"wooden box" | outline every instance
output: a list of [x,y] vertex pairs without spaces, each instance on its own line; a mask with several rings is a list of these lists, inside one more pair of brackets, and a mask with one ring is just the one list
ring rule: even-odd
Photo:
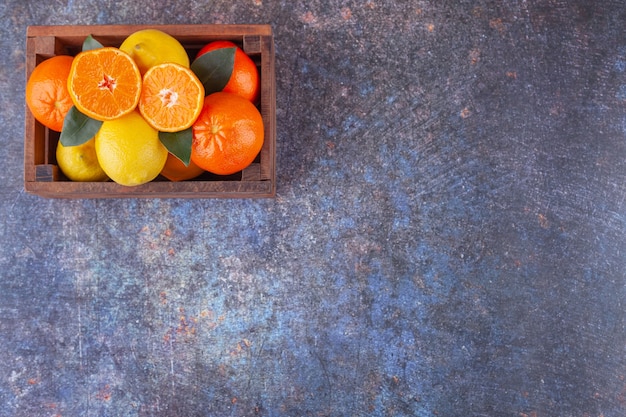
[[264,121],[265,141],[262,149],[254,162],[242,172],[229,176],[218,176],[206,173],[193,180],[173,182],[161,177],[143,185],[132,187],[123,186],[112,182],[72,182],[65,177],[56,164],[55,152],[60,134],[46,128],[34,119],[26,105],[25,114],[24,187],[27,192],[45,197],[62,198],[232,198],[274,197],[276,188],[276,98],[274,45],[272,28],[266,25],[91,25],[87,26],[31,26],[27,28],[26,51],[26,80],[37,64],[49,57],[63,54],[75,56],[81,50],[83,41],[89,34],[106,46],[119,46],[126,37],[135,31],[146,28],[155,28],[170,34],[180,41],[188,52],[192,60],[201,47],[213,40],[229,40],[238,44],[258,65],[261,82],[261,97],[259,108]]

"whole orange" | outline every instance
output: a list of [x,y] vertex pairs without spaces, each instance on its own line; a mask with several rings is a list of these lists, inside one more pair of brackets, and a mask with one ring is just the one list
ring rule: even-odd
[[52,130],[59,132],[62,130],[64,119],[67,113],[73,104],[67,88],[67,80],[70,73],[70,69],[73,61],[73,57],[64,55],[59,55],[45,60],[35,67],[30,75],[26,85],[25,96],[25,100],[28,107],[37,121]]
[[262,116],[257,108],[248,100],[235,94],[222,92],[217,92],[205,97],[204,105],[200,115],[192,127],[193,135],[191,154],[191,160],[197,165],[205,170],[218,175],[229,175],[240,171],[252,163],[262,148],[264,140],[264,128]]
[[234,43],[229,41],[214,41],[204,46],[197,54],[196,59],[208,52],[225,48],[235,48],[234,65],[230,79],[222,91],[237,94],[245,98],[254,103],[257,103],[260,93],[260,83],[258,70],[253,60],[238,46]]
[[160,174],[169,180],[175,182],[189,180],[197,177],[206,171],[199,167],[192,161],[189,161],[189,163],[186,167],[182,161],[172,154],[168,153],[166,162]]

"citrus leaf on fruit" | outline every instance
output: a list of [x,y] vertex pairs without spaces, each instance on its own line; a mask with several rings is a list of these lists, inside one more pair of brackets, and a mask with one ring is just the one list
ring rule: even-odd
[[159,138],[161,142],[168,150],[172,154],[183,162],[187,166],[189,165],[191,153],[191,147],[193,136],[192,127],[178,132],[159,132]]
[[194,72],[205,88],[205,95],[220,91],[225,87],[229,80],[233,71],[236,48],[230,47],[211,51],[202,55],[195,59],[190,68]]
[[60,140],[63,146],[75,146],[83,144],[95,136],[102,124],[102,122],[91,118],[78,111],[75,106],[72,106],[66,115],[60,137]]
[[92,35],[88,35],[84,42],[83,41],[82,50],[83,51],[91,50],[101,48],[104,46],[101,43],[93,38]]

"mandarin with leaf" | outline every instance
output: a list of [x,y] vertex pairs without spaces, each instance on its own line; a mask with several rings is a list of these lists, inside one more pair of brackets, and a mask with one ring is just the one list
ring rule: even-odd
[[169,153],[165,164],[160,174],[169,180],[175,182],[189,180],[198,177],[206,171],[198,166],[192,161],[189,161],[189,165],[185,165],[178,157],[171,153]]
[[238,46],[234,42],[223,40],[208,43],[197,53],[196,60],[202,56],[210,52],[227,48],[232,48],[234,51],[234,61],[231,74],[226,84],[221,91],[239,95],[254,103],[259,100],[260,92],[260,79],[257,67],[253,60]]

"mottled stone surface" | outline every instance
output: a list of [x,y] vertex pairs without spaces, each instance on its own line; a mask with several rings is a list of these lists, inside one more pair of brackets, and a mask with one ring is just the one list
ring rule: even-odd
[[[418,1],[296,1],[244,0],[222,1],[4,0],[0,5],[0,93],[3,167],[0,171],[0,402],[0,416],[397,416],[620,417],[626,415],[626,7],[622,0]],[[270,23],[276,32],[278,196],[270,200],[48,200],[23,193],[23,151],[25,28],[35,24],[115,24],[120,23]]]

